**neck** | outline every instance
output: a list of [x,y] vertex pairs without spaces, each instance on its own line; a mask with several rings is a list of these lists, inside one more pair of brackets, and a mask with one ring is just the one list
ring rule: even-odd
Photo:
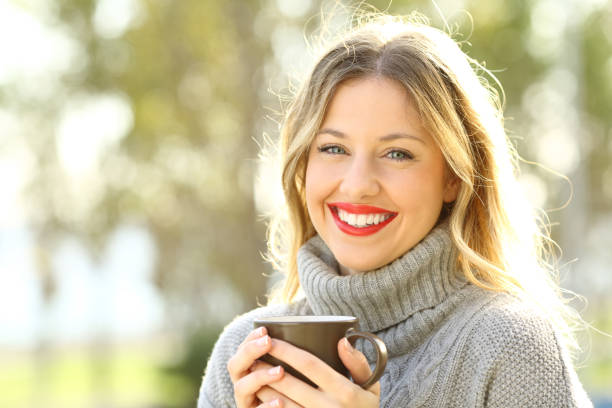
[[315,236],[302,247],[298,254],[298,268],[301,286],[314,313],[318,315],[351,315],[359,318],[361,330],[375,331],[392,326],[421,310],[433,307],[446,299],[448,295],[464,285],[466,281],[461,278],[456,266],[457,252],[452,242],[447,228],[443,225],[435,228],[418,244],[405,254],[391,263],[375,270],[362,272],[353,271],[338,264],[331,252],[319,236]]
[[356,275],[364,272],[360,272],[350,268],[343,266],[345,265],[338,264],[339,270],[340,275],[345,276]]

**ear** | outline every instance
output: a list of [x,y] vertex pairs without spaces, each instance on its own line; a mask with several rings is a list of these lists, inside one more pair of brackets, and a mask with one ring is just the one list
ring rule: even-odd
[[458,194],[461,181],[455,174],[450,174],[447,181],[444,192],[443,201],[446,203],[450,203],[456,200]]

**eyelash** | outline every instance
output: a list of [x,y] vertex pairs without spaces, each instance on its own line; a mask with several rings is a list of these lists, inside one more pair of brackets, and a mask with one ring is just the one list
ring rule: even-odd
[[[344,148],[338,145],[325,145],[323,146],[317,147],[317,150],[322,153],[333,155],[345,154],[346,152]],[[392,160],[400,162],[414,159],[414,156],[409,152],[404,150],[398,149],[393,149],[385,154],[385,158],[386,157],[393,153],[400,153],[404,156],[401,158],[396,158],[388,157]],[[342,152],[336,152],[332,153],[331,150],[335,148],[342,150]]]

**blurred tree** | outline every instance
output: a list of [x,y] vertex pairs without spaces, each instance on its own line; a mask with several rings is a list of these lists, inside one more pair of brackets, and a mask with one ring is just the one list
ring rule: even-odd
[[[260,255],[264,250],[264,226],[257,222],[252,189],[257,156],[256,121],[262,116],[258,96],[262,66],[269,51],[267,42],[257,41],[251,28],[261,1],[219,2],[212,0],[166,1],[162,0],[115,2],[86,0],[63,0],[52,4],[50,19],[73,39],[79,66],[62,74],[55,92],[45,101],[32,101],[27,94],[14,92],[10,104],[24,110],[41,125],[27,137],[39,164],[29,187],[30,218],[37,236],[39,265],[47,300],[52,299],[54,287],[51,254],[66,235],[75,236],[88,245],[95,259],[101,258],[109,234],[122,223],[139,223],[153,235],[157,247],[156,280],[166,299],[166,332],[187,335],[199,327],[217,335],[219,321],[256,306],[265,292],[266,282],[263,273],[269,270]],[[92,371],[97,395],[107,395],[109,377],[105,361],[112,351],[108,332],[100,332],[92,347]],[[118,139],[115,143],[96,140],[96,129],[72,126],[93,108],[93,123],[105,127],[100,121],[125,122],[125,134],[100,136]],[[198,383],[211,344],[186,349],[186,358],[199,357],[188,363],[200,369],[184,372]],[[104,97],[120,107],[101,119],[95,108]],[[43,336],[39,349],[40,374],[44,376],[49,351]],[[133,14],[123,27],[115,25],[129,11]],[[110,407],[109,396],[98,402]],[[132,3],[133,10],[121,9]]]
[[[54,102],[53,110],[58,113],[67,104],[86,96],[117,94],[129,103],[133,125],[118,145],[105,151],[97,167],[89,174],[71,174],[56,153],[58,141],[52,136],[37,140],[35,145],[42,171],[37,172],[30,189],[32,203],[36,203],[33,214],[43,254],[47,254],[65,233],[75,234],[88,243],[94,253],[99,254],[109,233],[121,223],[137,221],[147,226],[158,244],[157,281],[170,299],[170,321],[181,327],[194,324],[192,316],[204,316],[207,309],[207,291],[215,289],[213,276],[219,275],[240,294],[237,310],[252,308],[265,290],[264,265],[259,254],[265,249],[263,225],[256,222],[252,188],[257,148],[254,138],[257,118],[262,116],[258,101],[259,68],[268,52],[265,43],[255,41],[251,28],[259,2],[171,1],[141,1],[138,22],[116,37],[96,24],[95,14],[103,1],[64,0],[57,3],[58,19],[85,50],[82,70],[63,77],[63,93]],[[58,125],[51,116],[44,131],[53,136]],[[80,201],[92,201],[84,210]],[[86,131],[80,137],[88,139]]]

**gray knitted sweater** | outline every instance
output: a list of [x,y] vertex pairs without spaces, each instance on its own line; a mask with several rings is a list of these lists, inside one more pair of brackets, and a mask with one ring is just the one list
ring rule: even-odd
[[[289,305],[278,305],[259,308],[237,318],[225,328],[215,346],[207,367],[199,395],[198,408],[213,407],[235,407],[233,388],[226,367],[227,362],[253,327],[252,322],[257,317],[280,315],[351,315],[359,317],[360,329],[376,333],[388,346],[389,360],[381,381],[380,407],[592,407],[555,332],[549,323],[523,302],[506,294],[487,291],[467,283],[458,273],[455,263],[457,253],[444,226],[436,228],[420,243],[407,253],[390,264],[371,272],[348,276],[339,275],[337,262],[322,240],[316,235],[300,249],[298,256],[299,277],[305,297]],[[376,359],[369,343],[358,341],[357,347],[363,351],[371,364]]]

